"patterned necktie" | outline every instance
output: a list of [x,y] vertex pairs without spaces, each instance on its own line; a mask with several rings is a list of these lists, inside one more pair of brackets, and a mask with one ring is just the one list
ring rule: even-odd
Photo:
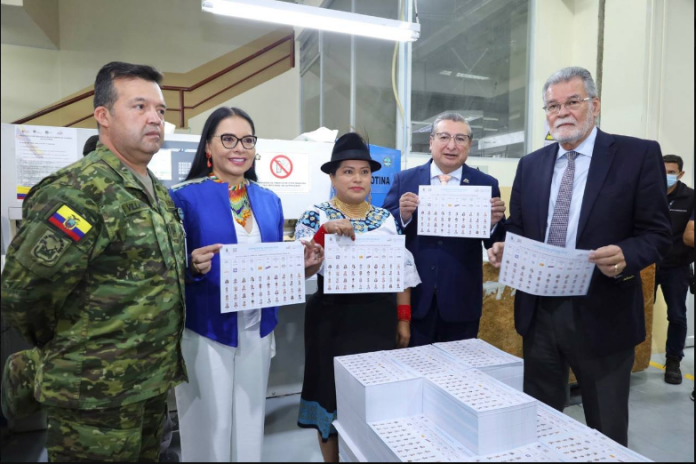
[[573,188],[575,172],[575,162],[578,152],[567,152],[568,161],[568,165],[563,176],[556,203],[551,224],[547,243],[551,245],[562,247],[566,247],[566,242],[570,208],[572,200]]
[[438,177],[441,183],[441,185],[447,185],[452,178],[452,176],[451,175],[441,174],[442,175],[438,175]]

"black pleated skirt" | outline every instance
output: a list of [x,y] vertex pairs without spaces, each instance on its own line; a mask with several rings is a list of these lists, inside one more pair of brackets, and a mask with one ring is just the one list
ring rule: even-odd
[[337,409],[333,357],[394,349],[396,344],[397,317],[396,298],[394,294],[369,294],[327,295],[323,293],[323,276],[318,277],[319,290],[311,298],[306,307],[305,324],[305,370],[298,425],[304,428],[315,428],[320,432],[324,441],[337,433],[331,423],[336,419]]

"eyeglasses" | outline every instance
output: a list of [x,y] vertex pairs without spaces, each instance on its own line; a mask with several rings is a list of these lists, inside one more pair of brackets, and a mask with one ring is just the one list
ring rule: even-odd
[[239,138],[232,134],[223,134],[218,136],[212,136],[215,137],[219,137],[223,146],[228,149],[234,149],[238,144],[241,140],[242,145],[245,149],[249,150],[254,148],[257,142],[258,138],[255,136],[246,136]]
[[546,114],[558,114],[564,105],[568,110],[575,110],[579,109],[582,103],[592,100],[591,96],[583,99],[572,99],[568,101],[564,104],[558,103],[552,103],[542,108],[548,113]]
[[436,141],[442,144],[448,144],[452,138],[455,140],[455,144],[461,146],[466,145],[468,141],[473,139],[473,136],[470,134],[461,134],[451,135],[448,133],[436,133],[433,137]]

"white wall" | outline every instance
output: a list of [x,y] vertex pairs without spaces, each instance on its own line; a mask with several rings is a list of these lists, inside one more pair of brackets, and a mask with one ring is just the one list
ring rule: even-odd
[[694,96],[694,0],[669,0],[665,21],[663,49],[663,60],[661,84],[658,90],[660,100],[658,130],[658,139],[665,154],[672,153],[680,155],[685,160],[686,180],[693,188],[695,183],[693,175],[694,171]]
[[[60,51],[50,51],[24,47],[2,46],[2,122],[11,122],[51,104],[92,84],[98,70],[103,64],[114,60],[150,64],[165,72],[186,72],[252,41],[272,31],[276,26],[258,22],[242,21],[201,12],[200,2],[188,0],[60,0]],[[299,72],[297,68],[250,91],[231,102],[247,109],[254,117],[259,127],[265,128],[264,136],[278,138],[298,135],[299,127]],[[199,116],[194,123],[202,128]]]
[[0,52],[1,56],[0,72],[2,85],[1,84],[0,116],[3,123],[15,120],[58,100],[63,96],[60,87],[60,51],[54,50],[14,46],[2,44]]
[[[268,138],[292,140],[299,135],[299,121],[300,107],[299,88],[300,84],[299,69],[299,62],[295,68],[227,102],[225,106],[233,106],[241,108],[248,112],[254,121],[257,135],[264,138]],[[215,109],[211,109],[189,120],[189,129],[186,133],[201,134],[203,127],[208,116]]]

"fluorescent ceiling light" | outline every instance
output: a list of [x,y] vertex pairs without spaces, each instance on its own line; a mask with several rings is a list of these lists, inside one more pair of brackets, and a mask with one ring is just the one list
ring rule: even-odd
[[221,15],[307,28],[401,42],[409,42],[416,41],[420,35],[420,24],[381,18],[365,15],[337,11],[321,8],[282,2],[274,0],[203,0],[202,5],[203,11]]
[[483,120],[486,121],[499,121],[499,118],[491,117],[484,117]]
[[475,80],[481,80],[485,81],[490,80],[490,77],[483,76],[464,73],[458,73],[457,72],[456,77],[461,78]]
[[440,75],[447,76],[451,76],[453,72],[451,71],[444,70],[440,72]]

